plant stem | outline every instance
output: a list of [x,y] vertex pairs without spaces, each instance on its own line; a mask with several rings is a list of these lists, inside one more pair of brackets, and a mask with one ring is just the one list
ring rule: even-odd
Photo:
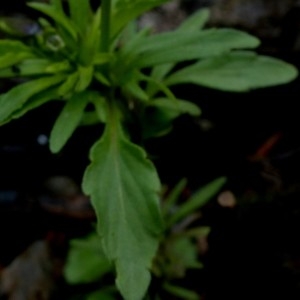
[[111,0],[102,0],[101,9],[101,51],[104,52],[108,52],[109,48],[110,32],[110,22],[111,4]]

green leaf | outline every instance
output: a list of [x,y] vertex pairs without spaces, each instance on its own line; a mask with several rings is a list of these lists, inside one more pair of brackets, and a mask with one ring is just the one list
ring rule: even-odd
[[128,140],[122,131],[120,124],[115,120],[116,116],[112,114],[101,139],[93,146],[90,156],[92,163],[85,172],[83,186],[85,193],[91,196],[91,200],[97,214],[98,224],[97,228],[102,240],[104,250],[109,259],[115,263],[117,275],[117,286],[126,300],[141,300],[147,289],[150,281],[150,272],[151,262],[157,249],[159,236],[162,231],[162,221],[160,211],[158,194],[160,189],[160,183],[154,167],[147,158],[144,150]]
[[57,89],[55,88],[51,88],[43,91],[37,94],[32,97],[19,109],[10,114],[8,118],[2,121],[1,124],[2,125],[9,122],[13,119],[15,119],[19,118],[24,115],[29,111],[38,107],[51,100],[54,100],[58,98]]
[[149,97],[147,93],[139,86],[138,82],[132,80],[132,81],[127,82],[124,86],[124,90],[128,93],[129,93],[135,98],[143,102],[147,102],[149,99]]
[[204,60],[178,71],[167,78],[165,82],[167,85],[171,85],[183,83],[192,83],[226,91],[241,92],[249,91],[251,89],[272,86],[287,83],[296,78],[298,72],[295,67],[278,59],[258,55],[252,52],[244,52],[241,51],[237,52],[229,53],[221,56]]
[[137,67],[147,67],[162,64],[171,63],[216,56],[234,49],[247,48],[256,48],[259,44],[259,40],[256,38],[244,32],[232,29],[210,29],[198,32],[190,31],[187,32],[183,31],[177,31],[160,34],[148,37],[140,47],[136,48],[140,55],[133,64]]
[[71,284],[89,283],[92,282],[97,281],[104,275],[112,271],[112,266],[105,256],[101,247],[101,243],[98,235],[95,233],[88,236],[84,238],[71,240],[70,247],[68,254],[66,263],[64,269],[64,275],[68,283]]
[[73,133],[75,129],[76,129],[80,122],[85,108],[90,99],[90,92],[84,92],[78,93],[72,95],[72,96],[64,107],[62,111],[56,121],[50,135],[50,150],[54,153],[59,152]]
[[[202,29],[209,17],[209,9],[202,9],[192,15],[183,22],[177,30],[178,33],[178,31],[187,32],[189,31]],[[162,80],[172,69],[176,64],[172,63],[168,63],[166,64],[158,65],[153,68],[151,72],[151,78],[152,78],[158,81],[162,81]],[[149,96],[152,96],[159,90],[157,85],[153,84],[154,83],[149,82],[147,86],[146,90]]]
[[168,257],[171,261],[169,268],[170,268],[169,272],[175,275],[176,271],[178,277],[185,277],[187,269],[192,268],[196,269],[203,268],[203,264],[198,260],[198,250],[196,244],[189,237],[183,236],[176,236],[170,241],[170,245],[168,245],[168,254],[167,252]]
[[23,53],[32,53],[32,49],[27,46],[20,41],[11,40],[7,39],[3,39],[1,40],[0,41],[0,57],[8,53],[16,53],[14,54]]
[[203,187],[192,196],[188,201],[181,205],[177,211],[170,217],[167,223],[168,227],[174,224],[182,219],[188,215],[206,204],[212,197],[216,195],[216,194],[224,184],[226,182],[226,178],[225,177],[221,177],[211,182]]
[[165,283],[163,287],[167,292],[185,300],[200,300],[200,296],[196,293],[192,291],[182,287],[169,284],[170,283]]
[[12,114],[18,110],[33,96],[46,89],[59,83],[65,79],[65,75],[55,75],[57,76],[45,77],[41,78],[27,82],[26,82],[15,87],[6,93],[0,96],[0,108],[1,106],[0,115],[0,123],[1,123],[8,119]]
[[152,100],[147,107],[142,118],[143,134],[143,138],[148,138],[162,135],[167,133],[171,130],[174,119],[185,113],[189,114],[193,116],[198,116],[202,113],[198,106],[188,101],[176,99],[158,98],[159,99]]
[[153,100],[150,105],[151,106],[155,107],[164,112],[168,119],[172,120],[180,115],[185,113],[190,115],[193,116],[198,116],[202,113],[201,112],[200,108],[196,105],[189,101],[182,100],[176,99],[175,101],[171,99],[171,100],[167,98],[158,98],[154,100]]
[[77,40],[77,33],[74,25],[68,17],[64,14],[62,10],[55,6],[42,3],[34,2],[30,2],[26,4],[32,8],[41,12],[50,17],[58,24],[67,31],[74,40]]
[[111,38],[115,38],[118,33],[131,21],[135,19],[142,14],[147,11],[164,3],[169,0],[114,0],[113,3],[111,22]]
[[88,294],[84,300],[114,300],[116,299],[116,295],[114,295],[115,290],[112,288],[105,288],[98,291]]
[[89,86],[91,82],[93,77],[93,73],[94,69],[93,66],[89,66],[85,67],[83,66],[79,66],[78,69],[78,76],[79,74],[78,80],[75,86],[75,91],[78,92],[84,91]]
[[150,79],[151,77],[154,81],[153,82],[149,81],[146,88],[146,91],[150,97],[154,96],[160,89],[159,86],[154,82],[162,82],[165,76],[171,71],[175,64],[171,63],[166,63],[168,64],[163,64],[153,67],[151,72]]
[[70,15],[73,22],[79,29],[81,33],[81,34],[85,34],[87,29],[87,27],[90,23],[92,19],[93,14],[90,5],[90,1],[86,0],[69,0]]
[[79,60],[83,65],[88,66],[94,61],[97,56],[97,51],[99,50],[100,46],[100,38],[99,40],[100,32],[100,28],[101,12],[100,8],[99,8],[94,15],[91,24],[88,24],[87,29],[85,30],[87,30],[82,38],[81,43],[79,50]]
[[61,96],[65,96],[69,94],[70,93],[72,93],[75,87],[79,77],[79,75],[78,71],[68,75],[67,79],[61,84],[61,85],[58,89],[58,94]]
[[183,177],[171,191],[165,199],[163,205],[163,210],[164,214],[169,214],[172,208],[177,202],[180,196],[187,184],[187,179]]
[[210,15],[210,11],[208,8],[204,8],[199,10],[190,16],[185,20],[182,23],[177,30],[178,31],[183,31],[185,32],[195,30],[199,30],[203,28],[209,19]]
[[32,54],[24,52],[22,54],[22,52],[20,53],[8,53],[1,56],[0,57],[0,68],[6,68],[14,65],[20,62],[25,59],[33,56]]

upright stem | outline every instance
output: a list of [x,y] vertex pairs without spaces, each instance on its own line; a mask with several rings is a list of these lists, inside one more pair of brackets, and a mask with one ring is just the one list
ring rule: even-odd
[[104,52],[108,52],[109,48],[110,34],[110,22],[111,4],[111,0],[102,0],[101,7],[101,51]]

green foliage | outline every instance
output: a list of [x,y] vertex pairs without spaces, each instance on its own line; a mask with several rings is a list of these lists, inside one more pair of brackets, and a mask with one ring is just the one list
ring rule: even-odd
[[[91,151],[91,163],[84,176],[83,188],[90,195],[98,218],[98,231],[102,239],[104,253],[115,265],[117,276],[117,285],[126,299],[141,299],[150,281],[149,269],[164,228],[161,218],[158,194],[160,184],[155,168],[148,159],[143,149],[130,141],[129,122],[138,119],[143,138],[155,137],[166,133],[171,129],[173,120],[182,114],[199,115],[201,110],[184,99],[177,99],[172,90],[173,85],[191,83],[229,91],[242,91],[285,83],[295,78],[298,72],[293,66],[273,58],[260,56],[251,51],[259,45],[257,38],[241,31],[230,29],[203,29],[210,12],[205,9],[191,16],[176,31],[152,35],[149,29],[138,30],[134,23],[136,18],[146,11],[161,4],[167,0],[102,0],[99,9],[93,11],[88,0],[68,0],[69,9],[63,10],[62,0],[51,0],[49,4],[30,1],[29,6],[41,13],[36,32],[23,38],[23,33],[18,34],[12,22],[6,18],[0,19],[0,27],[9,37],[0,41],[0,78],[21,78],[20,84],[0,96],[0,124],[6,123],[49,101],[60,101],[65,105],[53,128],[50,139],[50,147],[53,152],[59,152],[79,125],[105,123],[105,131]],[[195,208],[199,203],[194,200],[168,222],[175,222]]]
[[84,238],[72,240],[70,245],[71,249],[68,256],[66,265],[64,269],[64,273],[65,277],[70,284],[87,283],[92,282],[97,280],[107,273],[112,271],[112,266],[104,254],[102,248],[100,244],[100,240],[99,236],[95,234],[92,234]]
[[[181,203],[180,197],[187,183],[185,179],[179,182],[162,202],[162,208],[164,221],[167,225],[164,230],[163,236],[160,240],[159,248],[152,263],[148,265],[148,270],[153,274],[161,279],[161,288],[171,294],[183,299],[199,299],[199,296],[193,291],[172,284],[173,279],[179,279],[184,277],[188,269],[200,269],[204,267],[199,259],[199,251],[194,239],[201,238],[206,238],[210,231],[208,226],[194,227],[189,225],[198,218],[197,212],[218,192],[225,182],[225,178],[220,178],[203,187],[194,194],[187,202]],[[103,239],[102,246],[99,243],[99,236],[92,232],[89,236],[71,241],[70,249],[64,271],[65,277],[68,283],[73,284],[79,284],[99,281],[103,275],[113,272],[111,265],[104,254],[104,248],[109,247],[109,243],[116,243],[113,241],[107,241]],[[135,294],[129,294],[133,288],[125,286],[119,286],[120,292],[129,299],[141,299],[138,288],[133,289]],[[120,223],[117,227],[119,228],[119,232],[112,232],[113,235],[130,236],[123,230],[126,230],[126,226],[118,214],[117,216],[106,216],[113,218]],[[110,253],[118,259],[119,255],[115,254],[117,249],[126,249],[122,242],[129,242],[133,240],[125,240],[119,237],[116,241],[119,244],[113,244]],[[90,295],[88,298],[96,295],[105,297],[111,297],[111,292],[110,288],[104,287]],[[128,261],[126,267],[131,268],[130,264],[134,263],[140,266],[140,261]],[[130,225],[135,226],[135,216],[131,215]],[[190,222],[188,213],[197,216]],[[133,253],[137,251],[136,245],[131,245]],[[100,224],[100,230],[105,237],[104,230]],[[122,274],[117,268],[117,273],[126,277],[126,274]],[[136,258],[146,254],[137,253]],[[138,238],[138,242],[143,243],[142,237]],[[146,251],[146,246],[139,250]],[[131,285],[130,278],[126,283]],[[167,220],[175,220],[172,224]],[[105,190],[101,185],[100,187],[101,191]],[[115,266],[118,268],[118,261]],[[110,257],[111,261],[115,257]],[[106,220],[103,221],[105,226]],[[109,211],[113,211],[112,207]]]

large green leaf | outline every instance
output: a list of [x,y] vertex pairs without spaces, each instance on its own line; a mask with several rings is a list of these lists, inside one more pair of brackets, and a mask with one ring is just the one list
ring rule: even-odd
[[256,48],[259,44],[259,40],[256,38],[244,32],[232,29],[211,29],[197,32],[191,31],[177,31],[159,34],[145,38],[143,44],[138,46],[136,50],[140,55],[136,60],[134,65],[140,67],[145,67],[174,62],[204,58],[216,56],[233,49]]
[[54,153],[58,153],[71,136],[79,124],[80,122],[85,108],[90,99],[91,93],[90,91],[85,91],[85,92],[73,94],[64,107],[56,121],[50,135],[50,150]]
[[31,97],[40,92],[63,81],[66,75],[56,75],[54,76],[41,78],[27,82],[26,82],[15,87],[6,93],[0,96],[0,123],[6,121],[10,116],[12,114],[21,108]]
[[242,92],[255,88],[261,88],[286,83],[294,79],[298,73],[297,69],[293,66],[280,60],[270,57],[257,55],[256,53],[239,51],[239,52],[228,53],[218,57],[210,58],[187,67],[171,75],[165,82],[167,85],[171,85],[183,83],[192,83],[226,91]]
[[83,190],[90,196],[98,218],[98,231],[101,236],[104,250],[109,259],[115,263],[117,275],[116,283],[124,298],[128,300],[141,300],[147,289],[150,282],[150,274],[149,270],[158,245],[158,240],[162,230],[162,221],[160,211],[158,193],[160,189],[160,182],[154,167],[147,158],[143,149],[130,142],[124,134],[119,123],[111,116],[102,137],[92,148],[90,157],[92,162],[85,174],[83,182]]

